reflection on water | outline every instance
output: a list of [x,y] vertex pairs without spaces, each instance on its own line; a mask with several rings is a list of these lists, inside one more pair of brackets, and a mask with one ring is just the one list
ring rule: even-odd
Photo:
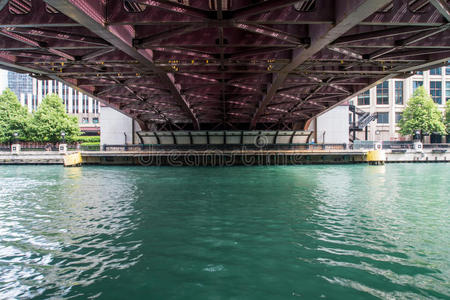
[[441,299],[450,298],[450,197],[450,175],[446,164],[401,164],[382,166],[320,166],[233,168],[131,168],[97,167],[64,169],[59,167],[0,167],[0,298],[42,298],[163,299],[282,299],[296,297],[308,299],[373,299]]
[[[320,276],[330,283],[352,288],[380,298],[416,298],[420,295],[439,298],[449,296],[450,259],[449,244],[449,224],[448,219],[449,205],[448,196],[450,179],[445,168],[436,168],[437,173],[433,174],[418,172],[417,177],[407,174],[411,169],[415,171],[418,166],[377,166],[367,168],[356,177],[349,167],[319,176],[321,187],[317,197],[321,203],[318,207],[315,223],[320,224],[320,229],[315,232],[322,245],[315,250],[323,252],[316,260],[337,270],[349,269],[353,272],[329,274]],[[366,285],[361,278],[369,274],[381,281],[376,287],[369,280]],[[424,181],[421,176],[433,176]]]
[[0,186],[0,268],[0,298],[35,297],[40,295],[44,298],[66,294],[74,286],[88,286],[104,276],[108,270],[127,268],[133,265],[139,259],[138,248],[141,242],[132,240],[129,236],[137,226],[136,220],[131,221],[130,216],[134,214],[133,206],[133,195],[135,187],[132,181],[119,173],[105,175],[100,172],[87,177],[83,175],[84,170],[80,168],[63,169],[58,167],[35,167],[22,171],[18,168],[6,169],[6,174],[2,176]]

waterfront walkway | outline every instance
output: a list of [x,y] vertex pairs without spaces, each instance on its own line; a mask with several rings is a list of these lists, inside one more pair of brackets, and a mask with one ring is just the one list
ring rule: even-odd
[[[194,150],[166,149],[164,150],[140,151],[82,151],[81,156],[85,165],[134,165],[157,166],[161,165],[176,166],[221,166],[244,165],[284,165],[307,164],[342,164],[365,163],[367,150],[297,150],[293,149],[287,150],[235,150]],[[450,162],[450,154],[444,149],[425,149],[421,152],[410,149],[394,150],[386,150],[386,162]],[[64,164],[64,155],[57,152],[26,151],[18,154],[13,154],[9,152],[0,152],[0,164]],[[70,154],[75,152],[67,152]]]

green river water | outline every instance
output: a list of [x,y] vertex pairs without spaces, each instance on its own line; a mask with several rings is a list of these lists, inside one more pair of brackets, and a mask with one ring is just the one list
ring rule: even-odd
[[344,165],[206,168],[138,167],[100,167],[64,168],[60,166],[0,166],[0,299],[284,299],[450,299],[450,164],[391,164],[386,166]]

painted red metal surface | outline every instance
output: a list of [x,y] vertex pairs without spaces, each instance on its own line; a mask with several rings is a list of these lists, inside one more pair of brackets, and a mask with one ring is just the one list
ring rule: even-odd
[[30,73],[37,78],[61,80],[136,119],[144,129],[170,130],[183,129],[233,130],[240,129],[300,129],[311,118],[388,78],[409,76],[418,71],[444,65],[450,60],[450,6],[447,0],[184,0],[0,0],[0,65],[6,69]]

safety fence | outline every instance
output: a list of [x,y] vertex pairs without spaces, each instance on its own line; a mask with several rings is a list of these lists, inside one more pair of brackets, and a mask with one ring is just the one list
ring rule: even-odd
[[[26,142],[17,142],[19,143],[16,143],[21,145],[21,151],[58,151],[59,147],[59,143],[54,144],[50,143],[46,143]],[[4,144],[0,144],[0,152],[7,152],[11,151],[11,145],[10,143],[6,143]],[[78,150],[76,149],[80,147],[76,144],[68,144],[68,150]]]
[[[387,150],[401,150],[414,149],[414,143],[411,141],[353,141],[355,142],[349,147],[354,150],[371,149],[375,149],[375,144],[381,143],[382,149]],[[423,149],[445,149],[450,148],[450,143],[433,143],[429,144],[423,144]]]
[[222,151],[245,150],[253,151],[260,150],[284,151],[291,150],[347,150],[347,144],[319,144],[301,143],[299,144],[269,144],[265,145],[245,144],[242,145],[234,144],[225,145],[227,144],[194,145],[178,145],[148,144],[120,145],[102,145],[102,151],[170,151],[174,150],[183,151],[199,151],[218,150]]

